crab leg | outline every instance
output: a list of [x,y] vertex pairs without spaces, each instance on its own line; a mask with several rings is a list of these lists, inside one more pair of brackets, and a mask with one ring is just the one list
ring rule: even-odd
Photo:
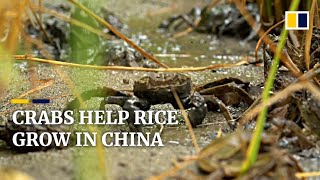
[[[191,96],[189,104],[190,106],[191,107],[188,115],[189,117],[190,122],[192,126],[192,127],[196,127],[198,125],[202,123],[208,111],[207,104],[205,103],[205,99],[197,92],[196,92]],[[181,101],[185,104],[188,104],[187,102]]]
[[234,83],[230,83],[228,84],[220,85],[210,88],[204,89],[198,92],[202,95],[213,95],[217,96],[225,94],[227,92],[235,92],[239,94],[242,99],[243,100],[249,105],[251,105],[254,101],[254,99],[245,91],[241,88],[236,86],[236,84]]
[[122,107],[123,107],[130,97],[128,96],[108,96],[110,97],[105,97],[103,101],[101,101],[100,106],[99,110],[100,109],[101,110],[105,109],[105,105],[108,104],[116,104]]
[[164,29],[168,29],[174,22],[175,21],[181,19],[182,21],[173,28],[176,29],[182,24],[182,22],[186,22],[190,27],[195,27],[195,26],[191,19],[186,15],[177,15],[179,16],[174,16],[169,18],[161,23],[159,27],[159,28]]
[[[242,88],[247,89],[247,88],[249,84],[248,82],[244,82],[241,80],[237,78],[229,77],[227,78],[225,78],[211,82],[204,84],[196,86],[195,89],[197,91],[199,91],[210,88],[221,85],[223,85],[234,82],[236,84],[241,87]],[[240,86],[245,86],[243,87]]]
[[[93,97],[100,97],[117,96],[127,96],[128,98],[128,95],[120,91],[118,91],[112,88],[106,87],[102,87],[104,88],[97,88],[92,90],[84,91],[80,96],[80,98],[84,101],[86,101],[92,98]],[[79,98],[75,98],[75,99],[68,103],[66,108],[64,109],[68,110],[77,109],[80,107],[80,100]],[[101,102],[100,109],[102,105],[102,103]]]
[[205,100],[208,106],[209,111],[210,110],[213,110],[217,108],[218,107],[221,111],[222,112],[229,127],[229,128],[233,130],[235,127],[233,126],[235,125],[230,122],[233,119],[226,106],[222,101],[213,95],[204,95]]
[[8,138],[8,133],[7,135],[5,125],[0,125],[0,140],[2,140],[6,141]]

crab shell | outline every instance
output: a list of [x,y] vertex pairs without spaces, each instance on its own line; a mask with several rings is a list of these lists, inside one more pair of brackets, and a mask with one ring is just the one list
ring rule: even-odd
[[[66,147],[64,146],[56,146],[53,140],[52,139],[52,143],[48,146],[15,146],[13,142],[12,143],[12,139],[15,133],[20,132],[35,132],[38,134],[38,138],[42,133],[47,132],[51,133],[52,132],[66,132],[70,131],[70,130],[69,126],[63,125],[44,125],[46,124],[37,125],[33,124],[29,125],[22,124],[22,125],[15,124],[12,120],[9,120],[5,125],[1,125],[0,128],[0,139],[4,141],[14,150],[21,153],[40,151],[46,151],[50,149],[61,149]],[[18,143],[21,139],[22,138],[18,136],[17,142],[18,140]],[[43,140],[46,142],[46,139]]]
[[177,93],[181,100],[182,99],[187,98],[192,92],[192,83],[191,78],[187,76],[182,74],[170,74],[162,73],[152,77],[148,76],[144,77],[139,80],[135,82],[133,92],[134,90],[134,95],[135,95],[140,98],[147,99],[153,104],[159,104],[174,101],[174,97],[172,92],[173,88]]

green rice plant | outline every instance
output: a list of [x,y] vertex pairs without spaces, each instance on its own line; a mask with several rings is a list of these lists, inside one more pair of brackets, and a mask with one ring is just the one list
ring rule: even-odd
[[[74,155],[74,161],[77,171],[76,175],[76,179],[107,179],[105,149],[99,140],[101,139],[99,130],[97,126],[86,126],[84,130],[90,132],[97,132],[97,139],[98,139],[96,147],[78,148]],[[71,58],[74,63],[83,64],[94,64],[101,65],[103,60],[101,55],[103,51],[101,44],[103,39],[96,34],[83,28],[76,25],[71,25],[70,39],[71,53]],[[93,75],[94,79],[87,79],[87,71],[75,70],[76,73],[73,80],[74,85],[73,90],[74,93],[78,99],[82,99],[79,92],[87,87],[92,87],[99,79],[104,78],[98,75],[94,76]],[[94,29],[101,29],[101,27],[97,21],[93,18],[84,12],[82,8],[75,7],[75,8],[71,15],[71,18],[83,23]],[[80,1],[88,8],[95,10],[99,9],[99,0],[92,1],[86,0]],[[82,109],[86,109],[88,108],[82,100],[80,107]]]
[[[102,56],[98,56],[104,51],[101,49],[102,40],[104,40],[98,35],[83,28],[75,25],[71,24],[70,39],[71,54],[70,59],[76,63],[83,64],[94,64],[101,65]],[[93,18],[87,14],[81,9],[76,7],[72,13],[71,18],[79,21],[95,29],[101,29],[98,22]],[[91,1],[83,0],[83,4],[91,9],[99,9],[96,1]]]

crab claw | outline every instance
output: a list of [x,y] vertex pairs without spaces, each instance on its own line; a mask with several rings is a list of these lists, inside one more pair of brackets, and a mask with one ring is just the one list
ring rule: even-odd
[[208,111],[207,104],[205,103],[205,99],[197,92],[195,92],[191,98],[191,102],[192,108],[190,108],[189,115],[189,119],[192,126],[192,127],[196,127],[197,125],[201,124],[205,117]]
[[131,132],[142,132],[142,128],[141,125],[136,125],[134,124],[135,118],[135,111],[140,110],[146,111],[146,110],[150,109],[150,105],[147,100],[136,98],[138,97],[133,96],[126,101],[123,106],[123,109],[129,112],[129,117],[127,120],[128,125]]

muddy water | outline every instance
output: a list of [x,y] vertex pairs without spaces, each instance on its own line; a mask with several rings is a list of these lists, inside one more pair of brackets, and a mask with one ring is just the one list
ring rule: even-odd
[[[102,158],[98,156],[95,148],[70,148],[60,151],[53,151],[23,154],[14,154],[4,143],[0,143],[0,165],[15,167],[28,173],[37,179],[101,179],[99,160],[103,159],[106,163],[105,171],[110,179],[145,179],[151,176],[158,174],[171,167],[171,161],[184,156],[194,155],[195,151],[185,125],[182,123],[178,126],[165,127],[162,136],[165,146],[160,148],[141,147],[137,148],[106,148]],[[141,46],[151,52],[164,63],[172,67],[195,66],[205,66],[217,63],[235,63],[244,55],[252,54],[253,44],[241,42],[231,38],[217,38],[216,36],[196,33],[192,33],[186,36],[175,39],[164,33],[158,32],[157,27],[161,20],[173,14],[187,12],[194,6],[203,6],[206,1],[190,0],[175,0],[174,9],[166,8],[172,6],[172,1],[166,0],[134,0],[130,1],[122,0],[108,0],[104,5],[113,11],[129,25],[133,38],[138,38]],[[15,67],[9,87],[1,101],[1,113],[10,115],[10,110],[18,108],[25,109],[62,109],[72,98],[75,91],[81,92],[96,87],[106,86],[121,89],[132,89],[133,81],[146,73],[140,72],[106,72],[62,67],[54,68],[40,64],[35,71],[41,79],[54,79],[54,84],[33,95],[35,97],[51,97],[54,101],[48,106],[41,106],[27,107],[10,105],[2,106],[7,102],[32,88],[32,84],[28,83],[30,78],[28,71]],[[211,71],[188,73],[192,78],[195,84],[205,83],[217,79],[225,77],[238,77],[245,81],[249,81],[255,84],[261,83],[263,80],[261,67],[249,65],[228,69],[220,69],[215,72]],[[217,130],[226,124],[221,113],[217,112],[209,112],[202,126],[194,129],[199,145],[203,147],[216,137]],[[100,98],[94,98],[86,103],[88,108],[95,109],[99,107]],[[98,129],[104,131],[118,131],[127,127],[107,127],[103,126]],[[171,109],[171,105],[159,105],[151,108],[158,110]],[[306,161],[311,170],[317,170],[314,165],[320,160]],[[155,132],[159,130],[159,126],[148,126],[143,130]],[[120,109],[116,106],[106,106],[111,109]],[[74,86],[67,82],[69,78],[73,81]],[[129,78],[129,84],[122,83]],[[180,113],[178,119],[184,121]]]

